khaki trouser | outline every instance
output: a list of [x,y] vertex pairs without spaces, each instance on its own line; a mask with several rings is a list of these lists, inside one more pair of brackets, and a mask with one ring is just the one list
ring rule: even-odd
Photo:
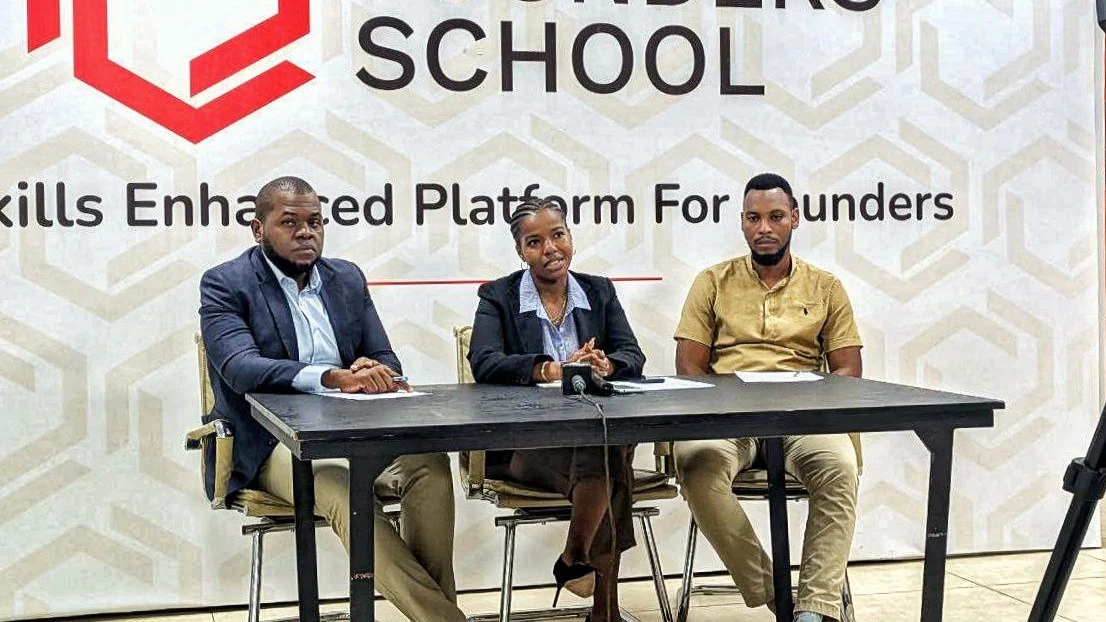
[[[810,492],[808,517],[806,525],[795,610],[815,612],[839,620],[843,580],[854,530],[858,480],[858,469],[855,449],[847,435],[786,436],[783,441],[786,471],[800,481]],[[747,606],[756,607],[772,602],[774,597],[771,560],[762,547],[748,519],[731,490],[734,477],[753,463],[760,446],[754,438],[677,442],[674,446],[674,455],[681,488],[701,531],[717,552],[742,593]]]
[[[457,606],[453,564],[454,509],[452,477],[448,457],[444,454],[401,455],[374,481],[374,541],[376,589],[404,615],[417,622],[461,622],[466,618]],[[327,519],[349,554],[349,468],[346,459],[313,460],[315,503],[315,513]],[[259,472],[259,484],[261,488],[290,502],[293,497],[291,454],[286,446],[278,444]],[[400,533],[396,532],[383,512],[382,498],[401,498]]]

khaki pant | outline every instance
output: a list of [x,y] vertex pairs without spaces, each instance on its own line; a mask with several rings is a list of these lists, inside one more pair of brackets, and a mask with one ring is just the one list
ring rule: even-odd
[[[848,435],[818,435],[810,436],[784,437],[785,469],[810,491],[808,519],[806,525],[795,610],[815,612],[839,620],[843,580],[854,530],[858,480],[858,468],[855,450]],[[747,606],[756,607],[772,602],[774,597],[771,560],[762,547],[748,519],[731,490],[733,478],[753,463],[760,448],[755,439],[738,439],[677,442],[674,446],[674,455],[681,488],[701,531],[717,552],[742,593]]]
[[[404,615],[417,622],[462,622],[466,618],[457,606],[453,564],[454,509],[452,477],[448,457],[444,454],[403,455],[391,463],[374,483],[374,540],[376,589]],[[346,459],[313,460],[315,503],[315,513],[327,519],[349,554],[349,468]],[[290,502],[293,497],[291,453],[285,445],[278,444],[259,472],[259,484],[261,488]],[[396,532],[383,512],[382,498],[401,498],[400,533]]]

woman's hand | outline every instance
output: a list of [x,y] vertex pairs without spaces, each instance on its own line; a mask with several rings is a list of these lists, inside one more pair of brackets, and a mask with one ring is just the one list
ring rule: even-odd
[[605,378],[613,374],[614,370],[613,364],[606,356],[604,351],[595,347],[595,338],[592,337],[578,350],[568,357],[568,362],[577,362],[589,364],[598,375]]
[[545,361],[540,363],[535,364],[531,377],[534,382],[549,382],[560,381],[563,375],[561,363],[553,361]]

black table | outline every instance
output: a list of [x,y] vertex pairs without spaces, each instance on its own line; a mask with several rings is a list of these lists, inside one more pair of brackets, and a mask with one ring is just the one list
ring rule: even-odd
[[[313,512],[314,498],[311,459],[348,458],[350,469],[350,613],[352,622],[374,621],[374,583],[372,486],[375,479],[399,454],[602,444],[603,428],[594,407],[562,396],[558,390],[527,387],[452,384],[417,387],[431,395],[393,400],[356,401],[301,394],[248,394],[254,417],[291,450],[297,527],[296,534],[300,621],[318,621],[318,595]],[[914,431],[931,453],[921,618],[924,622],[939,621],[942,614],[954,429],[993,426],[993,410],[1005,407],[1001,401],[861,379],[830,376],[819,382],[744,384],[731,375],[686,378],[715,384],[714,388],[668,391],[602,398],[610,444],[715,438],[764,437],[770,482],[775,484],[770,504],[778,620],[789,620],[791,596],[783,479],[782,436],[855,432]]]

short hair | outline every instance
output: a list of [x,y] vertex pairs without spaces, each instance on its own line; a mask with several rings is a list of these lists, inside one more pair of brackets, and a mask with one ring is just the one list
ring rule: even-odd
[[273,206],[273,200],[278,193],[289,193],[295,195],[317,194],[312,186],[301,178],[293,176],[281,176],[267,183],[259,190],[256,200],[255,216],[259,220],[263,222]]
[[567,222],[566,213],[563,205],[549,198],[536,198],[523,200],[515,209],[510,216],[509,223],[511,234],[516,244],[520,244],[521,228],[521,224],[524,219],[536,215],[539,211],[546,210],[550,210],[556,212],[567,227]]
[[746,185],[743,197],[747,196],[749,192],[754,190],[761,191],[765,191],[780,188],[789,197],[792,209],[798,209],[798,203],[794,196],[791,186],[787,180],[778,174],[772,173],[761,173],[751,178]]

